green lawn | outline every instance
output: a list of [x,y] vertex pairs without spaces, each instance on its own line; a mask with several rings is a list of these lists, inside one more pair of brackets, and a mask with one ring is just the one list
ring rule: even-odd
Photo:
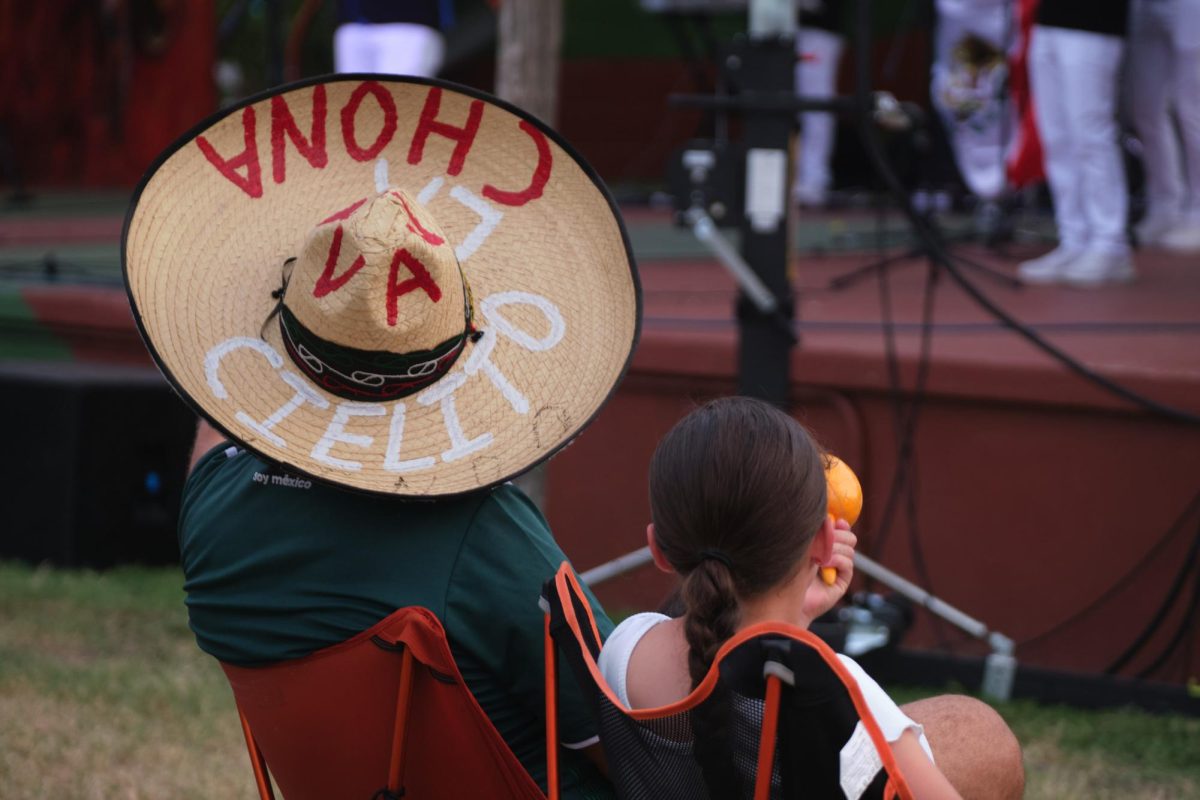
[[[100,574],[0,564],[0,796],[12,800],[68,796],[71,800],[123,798],[211,798],[252,800],[256,796],[229,689],[216,663],[197,649],[186,623],[180,575],[175,569],[121,569]],[[997,706],[1016,732],[1025,749],[1030,798],[1200,798],[1200,719],[1149,715],[1133,711],[1092,712],[1013,703]],[[902,688],[895,693],[903,701],[921,696],[921,692]]]

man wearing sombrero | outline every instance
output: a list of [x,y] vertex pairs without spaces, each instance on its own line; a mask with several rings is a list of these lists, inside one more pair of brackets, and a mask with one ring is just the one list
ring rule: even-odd
[[[138,190],[126,223],[123,254],[127,286],[137,323],[159,368],[203,419],[181,513],[180,540],[190,622],[202,649],[224,662],[245,667],[298,658],[351,637],[402,606],[424,606],[440,617],[464,680],[529,773],[544,778],[540,586],[564,558],[537,509],[507,481],[566,446],[593,418],[626,369],[639,329],[640,292],[627,238],[610,197],[590,169],[550,129],[511,106],[462,88],[419,79],[343,76],[279,89],[207,121],[164,153]],[[569,703],[558,724],[564,744],[587,745],[595,734],[582,701]],[[583,759],[562,777],[588,787]]]

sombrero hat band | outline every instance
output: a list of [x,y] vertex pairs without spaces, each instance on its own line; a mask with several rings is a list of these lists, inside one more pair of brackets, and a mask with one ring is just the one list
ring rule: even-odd
[[466,340],[474,334],[469,318],[463,332],[428,350],[401,354],[384,351],[369,351],[346,347],[321,338],[303,325],[286,305],[281,305],[278,317],[283,344],[292,361],[314,383],[335,395],[350,400],[383,401],[401,398],[418,392],[434,383],[448,373],[464,349]]

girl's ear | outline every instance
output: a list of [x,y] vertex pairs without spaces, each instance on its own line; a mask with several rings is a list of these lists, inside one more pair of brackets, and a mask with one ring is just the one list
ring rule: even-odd
[[661,571],[672,575],[675,571],[657,545],[654,534],[654,526],[651,522],[646,528],[647,541],[655,566]]
[[835,540],[835,524],[832,516],[826,515],[822,524],[815,536],[811,546],[810,553],[811,560],[819,566],[828,566],[832,560]]

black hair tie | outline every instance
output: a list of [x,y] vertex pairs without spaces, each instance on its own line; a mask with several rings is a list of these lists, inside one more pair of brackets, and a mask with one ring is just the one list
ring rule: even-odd
[[718,549],[706,549],[699,552],[701,562],[711,560],[717,561],[724,565],[727,569],[732,570],[733,566],[731,558],[725,553]]

